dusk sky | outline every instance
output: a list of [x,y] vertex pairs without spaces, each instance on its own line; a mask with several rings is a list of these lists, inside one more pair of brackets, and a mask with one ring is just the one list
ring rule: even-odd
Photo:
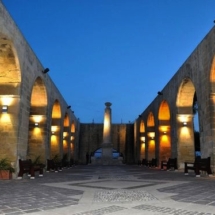
[[50,69],[49,75],[77,117],[82,122],[92,122],[99,123],[103,122],[105,102],[112,102],[112,123],[124,123],[133,122],[153,100],[157,96],[157,92],[162,90],[176,72],[214,25],[215,13],[215,0],[60,0],[2,0],[4,4],[43,66]]

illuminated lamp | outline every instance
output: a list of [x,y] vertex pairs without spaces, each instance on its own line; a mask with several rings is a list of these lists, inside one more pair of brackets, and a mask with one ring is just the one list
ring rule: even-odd
[[187,126],[187,122],[183,122],[183,126]]
[[35,122],[34,126],[37,127],[39,127],[39,123],[37,122]]
[[53,135],[56,133],[53,131],[50,133]]
[[8,106],[7,105],[3,105],[2,108],[2,113],[7,113],[8,111]]
[[164,130],[163,134],[167,134],[166,130],[165,132]]
[[49,72],[49,68],[47,68],[42,71],[44,74]]

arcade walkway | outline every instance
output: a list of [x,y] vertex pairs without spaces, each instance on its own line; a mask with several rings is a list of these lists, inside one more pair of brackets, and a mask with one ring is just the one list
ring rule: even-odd
[[15,215],[23,214],[38,215],[108,215],[168,215],[172,214],[175,215],[215,215],[215,178],[203,175],[201,178],[196,178],[193,173],[188,176],[184,176],[183,172],[163,171],[156,169],[151,169],[144,167],[123,165],[121,166],[79,166],[68,169],[58,173],[45,173],[43,179],[37,176],[35,180],[31,180],[27,177],[21,180],[0,181],[0,214]]

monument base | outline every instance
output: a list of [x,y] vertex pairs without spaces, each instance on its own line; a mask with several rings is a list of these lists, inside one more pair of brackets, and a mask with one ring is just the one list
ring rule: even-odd
[[120,157],[116,159],[110,158],[100,157],[102,158],[91,157],[91,164],[94,165],[122,165],[123,163],[123,159],[124,158]]

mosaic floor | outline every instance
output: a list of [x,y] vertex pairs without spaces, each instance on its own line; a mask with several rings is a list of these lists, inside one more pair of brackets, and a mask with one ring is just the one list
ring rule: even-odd
[[194,175],[184,176],[183,172],[168,172],[157,169],[141,168],[137,166],[126,166],[79,166],[65,170],[59,173],[45,173],[43,178],[36,177],[36,180],[30,180],[27,176],[22,180],[0,181],[0,215],[11,215],[28,214],[41,215],[45,214],[96,215],[108,214],[117,215],[135,214],[136,215],[142,214],[151,215],[166,215],[170,214],[177,215],[215,215],[215,178],[203,177],[197,179]]

